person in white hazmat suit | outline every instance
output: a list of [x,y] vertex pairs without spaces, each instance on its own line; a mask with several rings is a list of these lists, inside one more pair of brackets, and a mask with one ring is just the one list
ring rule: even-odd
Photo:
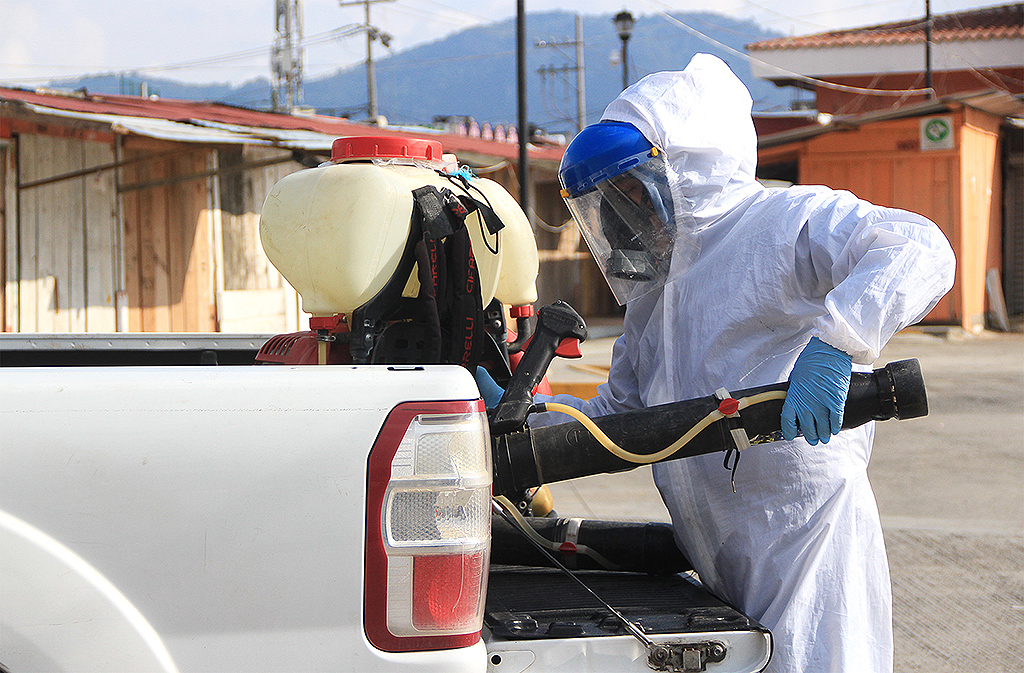
[[[605,110],[602,122],[586,128],[567,148],[560,172],[565,200],[620,303],[625,303],[624,333],[614,345],[609,380],[589,402],[562,395],[536,399],[570,404],[592,417],[752,387],[791,381],[781,423],[787,440],[746,448],[732,484],[720,453],[654,464],[654,479],[671,514],[677,541],[708,589],[767,626],[775,636],[770,672],[892,671],[891,586],[879,517],[867,474],[874,424],[839,432],[852,364],[870,366],[893,333],[921,319],[952,286],[955,258],[947,241],[933,222],[910,212],[874,206],[847,193],[810,185],[767,189],[755,181],[756,147],[749,93],[724,62],[698,53],[684,71],[653,73],[625,90]],[[531,425],[566,421],[566,416],[551,412],[531,418]]]

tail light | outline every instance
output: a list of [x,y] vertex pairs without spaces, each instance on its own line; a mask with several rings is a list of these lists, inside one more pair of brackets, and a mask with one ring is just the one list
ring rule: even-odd
[[397,406],[389,415],[369,456],[364,599],[364,629],[371,644],[384,651],[432,650],[469,646],[480,640],[490,545],[491,462],[487,424],[482,401],[408,403]]

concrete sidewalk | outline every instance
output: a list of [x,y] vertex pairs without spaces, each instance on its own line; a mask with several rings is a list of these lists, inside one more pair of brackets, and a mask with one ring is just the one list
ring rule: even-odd
[[[969,670],[1024,672],[1024,335],[987,333],[975,336],[956,331],[936,334],[918,330],[901,333],[890,342],[876,365],[912,357],[920,359],[929,394],[930,412],[926,418],[878,423],[869,472],[882,518],[893,581],[896,671],[938,673]],[[668,515],[651,480],[649,467],[625,473],[595,476],[551,485],[558,514],[606,519],[668,521]],[[606,375],[614,338],[600,335],[583,344],[584,359],[572,361],[556,360],[548,372],[554,390],[589,398]]]

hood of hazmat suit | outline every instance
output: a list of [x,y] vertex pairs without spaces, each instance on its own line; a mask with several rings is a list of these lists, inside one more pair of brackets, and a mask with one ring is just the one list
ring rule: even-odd
[[[698,53],[684,71],[651,74],[623,91],[606,109],[603,119],[631,124],[666,156],[676,234],[691,237],[700,254],[688,264],[670,267],[662,286],[627,303],[623,334],[614,346],[609,380],[589,402],[562,396],[552,398],[595,416],[713,394],[720,388],[734,390],[786,381],[801,350],[813,336],[850,354],[857,366],[870,365],[893,333],[921,319],[952,286],[955,260],[942,231],[925,218],[909,212],[872,205],[848,193],[820,187],[765,188],[755,181],[756,143],[748,91],[722,60]],[[802,439],[761,444],[744,450],[735,475],[735,494],[720,455],[699,456],[654,465],[654,478],[673,520],[677,542],[709,589],[769,627],[776,638],[772,672],[890,671],[892,666],[891,590],[879,516],[866,474],[874,425],[841,432],[828,444],[812,447]],[[566,421],[566,417],[551,412],[530,420],[532,425]]]

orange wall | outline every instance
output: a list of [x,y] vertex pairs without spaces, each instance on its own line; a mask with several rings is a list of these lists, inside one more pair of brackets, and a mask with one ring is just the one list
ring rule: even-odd
[[965,315],[972,326],[983,325],[986,308],[985,275],[989,268],[1002,268],[1001,240],[1001,190],[999,142],[999,122],[990,115],[968,108],[964,111],[965,121],[961,133],[962,146],[961,157],[961,235],[963,243],[959,259],[959,279],[964,285]]

